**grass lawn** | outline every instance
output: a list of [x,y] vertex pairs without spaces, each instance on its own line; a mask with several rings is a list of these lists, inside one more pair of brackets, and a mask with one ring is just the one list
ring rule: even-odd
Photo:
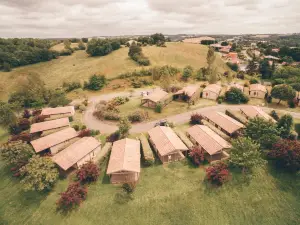
[[[51,47],[51,50],[58,51],[60,52],[61,51],[65,49],[65,47],[64,43],[60,43]],[[71,43],[71,48],[73,48],[78,47],[78,43]]]
[[0,144],[6,142],[9,136],[7,130],[5,128],[1,127],[0,128]]
[[[76,51],[70,56],[63,56],[51,61],[35,64],[13,69],[11,72],[0,72],[1,79],[0,84],[0,99],[6,99],[9,93],[13,91],[21,78],[29,73],[38,73],[45,82],[48,87],[55,88],[60,87],[63,82],[78,81],[82,82],[86,80],[93,74],[105,74],[108,78],[112,78],[122,73],[138,70],[144,67],[139,66],[132,60],[128,56],[128,48],[124,47],[104,57],[89,57],[85,51]],[[167,43],[167,48],[152,46],[143,47],[143,52],[151,60],[151,66],[171,65],[180,68],[190,65],[197,69],[206,66],[206,62],[207,46],[185,43]],[[220,57],[217,57],[215,64],[219,71],[223,72],[228,69]],[[61,44],[55,48],[61,47]]]
[[127,115],[139,109],[141,110],[145,110],[149,115],[149,120],[161,119],[170,116],[182,113],[196,109],[215,105],[218,104],[214,101],[205,99],[199,99],[195,104],[188,107],[188,104],[184,102],[177,101],[173,101],[163,108],[162,113],[157,113],[151,108],[141,106],[141,98],[139,97],[134,97],[130,99],[130,101],[118,107],[119,108],[122,115]]
[[0,218],[1,224],[28,224],[32,225],[37,224],[49,225],[58,224],[71,224],[75,225],[102,224],[116,225],[143,224],[177,225],[188,224],[238,224],[270,224],[274,225],[291,224],[299,224],[300,213],[299,182],[295,177],[266,169],[257,169],[250,180],[242,177],[239,173],[234,173],[231,181],[220,188],[211,187],[203,181],[205,173],[203,168],[194,168],[185,161],[162,166],[158,165],[147,168],[142,168],[140,181],[131,200],[120,196],[120,188],[109,184],[108,178],[104,176],[103,170],[97,183],[89,186],[87,199],[78,209],[66,215],[56,212],[55,202],[59,198],[59,193],[65,190],[68,184],[68,179],[59,181],[53,191],[47,194],[24,193],[17,179],[11,177],[9,169],[0,161]]

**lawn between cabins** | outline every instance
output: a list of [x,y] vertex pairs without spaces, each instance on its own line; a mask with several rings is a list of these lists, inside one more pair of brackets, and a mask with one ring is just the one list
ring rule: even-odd
[[59,197],[59,193],[64,191],[69,183],[68,179],[59,180],[52,192],[43,194],[39,194],[35,192],[23,192],[17,178],[13,178],[8,168],[0,160],[0,218],[1,224],[47,224],[107,224],[111,225],[128,224],[162,224],[166,225],[199,224],[279,224],[298,224],[300,216],[299,208],[300,204],[299,191],[299,181],[289,174],[280,173],[266,168],[256,169],[251,179],[243,178],[240,173],[233,172],[233,179],[220,188],[214,188],[203,182],[205,174],[204,168],[196,168],[186,160],[165,165],[157,165],[146,168],[142,168],[140,180],[133,195],[133,199],[127,202],[119,196],[120,188],[109,184],[109,178],[104,175],[107,161],[102,165],[101,176],[97,182],[88,187],[89,191],[87,199],[78,209],[66,214],[57,213],[55,203]]

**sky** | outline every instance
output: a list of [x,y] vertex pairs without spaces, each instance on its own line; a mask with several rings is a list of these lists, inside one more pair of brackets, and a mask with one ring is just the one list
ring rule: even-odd
[[26,37],[49,38],[106,36],[129,35],[145,35],[159,32],[165,34],[243,34],[294,33],[300,33],[300,0],[186,0],[182,1],[174,0],[0,0],[0,37]]

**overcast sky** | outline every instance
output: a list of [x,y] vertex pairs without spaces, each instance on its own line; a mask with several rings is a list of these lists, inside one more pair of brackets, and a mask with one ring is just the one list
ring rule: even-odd
[[185,0],[181,1],[177,0],[0,0],[0,37],[7,37],[84,37],[117,35],[150,34],[157,32],[161,32],[165,34],[191,33],[204,34],[231,34],[254,33],[289,33],[300,32],[300,0]]

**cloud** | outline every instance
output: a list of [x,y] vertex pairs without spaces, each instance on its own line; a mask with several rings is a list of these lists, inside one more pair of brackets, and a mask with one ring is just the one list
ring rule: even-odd
[[162,32],[166,34],[189,33],[209,34],[252,33],[272,33],[299,32],[300,28],[299,17],[300,5],[296,2],[299,0],[288,0],[284,1],[280,0],[265,1],[253,0],[186,0],[183,2],[173,0],[63,0],[0,0],[0,22],[1,36],[6,37],[71,37],[138,34],[150,34],[156,32]]

